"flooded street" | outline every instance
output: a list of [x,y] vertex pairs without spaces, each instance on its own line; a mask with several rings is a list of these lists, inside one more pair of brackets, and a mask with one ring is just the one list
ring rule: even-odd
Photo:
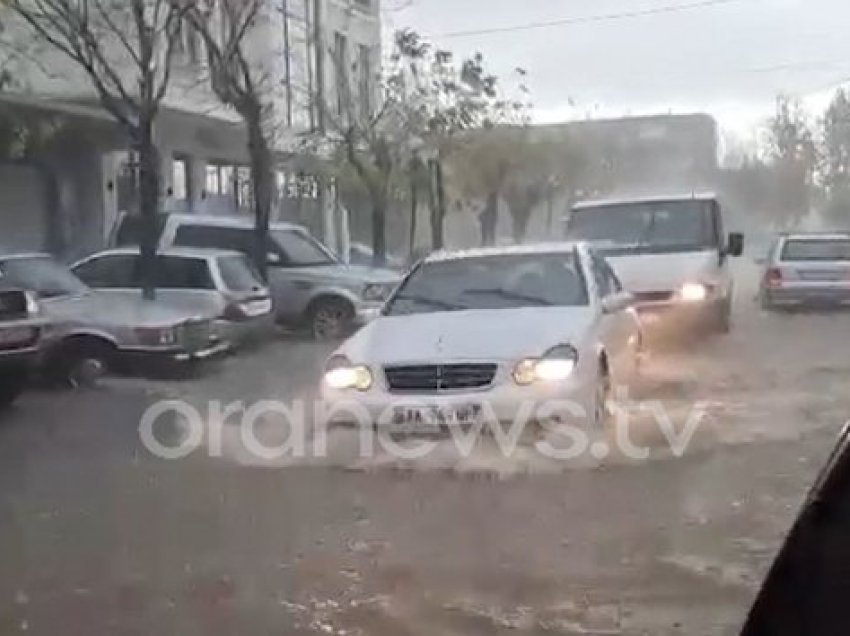
[[680,422],[694,401],[706,403],[706,415],[683,458],[671,457],[656,423],[638,418],[631,438],[653,450],[650,460],[635,462],[616,457],[556,471],[536,470],[534,463],[502,458],[459,464],[446,459],[390,466],[378,458],[355,467],[331,454],[323,464],[288,466],[249,460],[226,431],[223,457],[209,457],[201,450],[180,461],[155,460],[142,446],[136,429],[145,406],[165,396],[193,402],[292,398],[309,393],[329,348],[286,338],[274,347],[231,361],[212,377],[172,383],[117,380],[93,392],[30,394],[0,425],[0,632],[46,634],[362,634],[367,635],[542,634],[736,634],[772,558],[850,411],[850,366],[840,345],[850,337],[847,315],[766,315],[753,303],[754,272],[744,271],[732,334],[651,357],[640,396],[663,401],[674,422]]

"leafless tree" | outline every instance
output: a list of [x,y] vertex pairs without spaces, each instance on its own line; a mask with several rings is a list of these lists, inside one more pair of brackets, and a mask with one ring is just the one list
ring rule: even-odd
[[4,5],[29,28],[37,42],[61,53],[85,74],[101,105],[124,130],[138,159],[140,213],[144,219],[141,246],[144,297],[150,299],[155,296],[153,269],[157,239],[155,221],[160,197],[160,162],[154,134],[154,126],[170,82],[172,57],[179,37],[183,8],[166,0],[2,0]]
[[203,0],[169,0],[185,9],[187,20],[200,36],[205,45],[212,89],[222,103],[234,109],[242,119],[247,130],[247,142],[250,161],[255,219],[255,261],[264,279],[267,279],[267,239],[271,213],[275,194],[274,163],[272,149],[275,132],[273,112],[273,78],[262,61],[251,55],[248,45],[248,38],[264,17],[264,12],[275,8],[263,0],[218,0],[217,4]]

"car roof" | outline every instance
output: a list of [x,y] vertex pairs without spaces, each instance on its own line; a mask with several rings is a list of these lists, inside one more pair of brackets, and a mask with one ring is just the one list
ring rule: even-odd
[[[211,248],[179,247],[169,247],[162,249],[157,249],[157,255],[184,258],[197,258],[204,259],[224,257],[244,257],[245,255],[241,252],[234,250]],[[99,257],[115,255],[139,255],[139,247],[129,246],[99,251],[85,258]]]
[[[255,223],[253,217],[247,216],[232,216],[188,214],[164,213],[165,216],[181,225],[189,225],[247,229],[254,229]],[[269,228],[277,230],[297,230],[306,232],[308,230],[303,226],[285,222],[270,222]]]
[[445,251],[438,251],[425,258],[425,263],[439,262],[500,256],[568,253],[578,249],[586,249],[588,245],[584,242],[568,241],[564,242],[531,244],[507,246],[480,247],[462,250]]
[[673,202],[680,201],[718,201],[719,197],[715,193],[709,192],[704,192],[700,193],[687,193],[676,195],[653,195],[633,197],[628,197],[581,201],[573,205],[573,210],[588,209],[617,205],[651,203]]

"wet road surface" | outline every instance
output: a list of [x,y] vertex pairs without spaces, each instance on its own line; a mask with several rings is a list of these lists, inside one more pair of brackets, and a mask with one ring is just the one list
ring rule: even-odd
[[308,394],[329,347],[288,340],[225,364],[209,377],[182,382],[114,381],[96,392],[31,394],[0,420],[0,633],[69,634],[459,634],[735,634],[782,538],[843,423],[850,417],[850,368],[843,343],[850,341],[850,318],[845,315],[766,315],[757,310],[747,287],[740,292],[734,333],[652,357],[641,394],[664,401],[672,414],[684,414],[695,400],[706,402],[706,417],[683,458],[670,457],[658,428],[648,421],[635,423],[634,438],[658,451],[648,461],[632,462],[616,457],[551,473],[509,460],[476,465],[424,462],[399,468],[379,461],[350,470],[332,456],[321,465],[285,467],[246,458],[228,433],[222,458],[199,452],[176,462],[156,459],[141,446],[137,426],[145,407],[162,396],[183,398],[200,405],[209,400],[288,398]]

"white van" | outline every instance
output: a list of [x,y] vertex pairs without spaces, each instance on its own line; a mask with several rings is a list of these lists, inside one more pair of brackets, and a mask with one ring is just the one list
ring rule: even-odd
[[[386,299],[401,280],[400,274],[389,270],[347,265],[339,261],[332,252],[300,226],[286,223],[271,223],[269,233],[267,261],[269,284],[276,319],[280,323],[296,326],[306,326],[317,339],[333,339],[341,337],[354,326],[364,323],[377,314]],[[181,247],[226,249],[250,255],[255,251],[254,223],[252,218],[179,214],[159,214],[157,220],[158,246],[160,250]],[[122,215],[110,240],[114,247],[138,245],[141,232],[140,218],[132,215]]]
[[738,233],[724,234],[722,208],[716,195],[708,194],[581,202],[574,206],[566,222],[566,239],[591,241],[610,263],[627,289],[634,294],[638,310],[646,327],[696,328],[710,331],[725,332],[729,331],[734,284],[728,258],[741,256],[745,237]]

